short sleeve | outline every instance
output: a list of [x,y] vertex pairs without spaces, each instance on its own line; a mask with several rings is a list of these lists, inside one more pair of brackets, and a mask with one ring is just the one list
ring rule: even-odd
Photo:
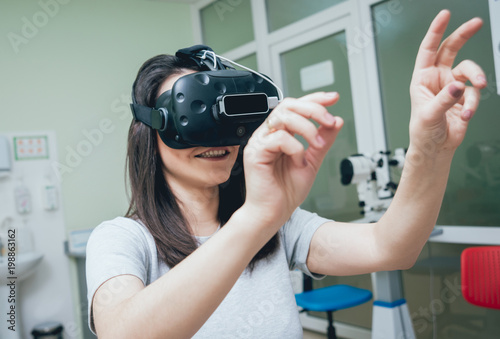
[[310,272],[307,266],[307,258],[312,238],[317,229],[323,224],[332,220],[321,217],[314,213],[297,208],[289,219],[282,228],[282,240],[290,270],[298,269],[310,276],[316,279],[320,279],[324,277],[323,275],[314,274]]
[[94,229],[88,241],[86,251],[86,273],[89,322],[93,331],[93,321],[91,313],[91,306],[94,294],[101,285],[111,278],[121,275],[127,274],[137,276],[146,286],[147,282],[149,260],[147,246],[147,240],[138,223],[133,220],[124,218],[117,218],[113,220],[104,222]]

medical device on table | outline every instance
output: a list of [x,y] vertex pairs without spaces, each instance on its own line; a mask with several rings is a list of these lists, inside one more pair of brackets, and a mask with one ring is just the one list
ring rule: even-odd
[[380,152],[372,156],[361,154],[356,154],[342,160],[340,165],[341,181],[343,185],[357,184],[357,188],[360,206],[362,209],[362,214],[384,211],[388,208],[393,196],[397,185],[390,180],[388,173],[388,166],[402,168],[404,163],[405,149],[400,148],[395,150],[395,155],[389,159],[390,152]]
[[[245,144],[248,139],[283,97],[281,91],[268,77],[216,54],[209,46],[197,45],[177,51],[176,56],[189,61],[199,66],[202,71],[183,76],[176,81],[171,89],[160,95],[154,108],[144,106],[137,103],[133,92],[131,108],[135,119],[140,121],[158,131],[163,142],[171,148],[180,149],[198,146],[214,147]],[[235,70],[229,63],[245,68],[245,71]]]

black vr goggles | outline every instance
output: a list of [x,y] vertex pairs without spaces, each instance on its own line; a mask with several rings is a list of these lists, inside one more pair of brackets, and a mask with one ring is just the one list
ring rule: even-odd
[[274,83],[265,76],[253,71],[242,71],[236,70],[222,60],[231,61],[216,55],[210,47],[202,45],[197,45],[176,51],[176,57],[192,60],[202,69],[206,70],[183,76],[176,81],[171,89],[160,95],[154,108],[147,107],[136,103],[133,92],[131,108],[135,119],[157,130],[163,142],[171,148],[181,149],[199,146],[213,147],[245,144],[248,139],[279,102],[281,93]]

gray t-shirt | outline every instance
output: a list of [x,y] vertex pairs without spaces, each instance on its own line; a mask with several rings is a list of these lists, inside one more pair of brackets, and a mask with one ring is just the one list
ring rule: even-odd
[[[306,261],[312,236],[319,226],[329,221],[313,213],[298,208],[280,230],[280,247],[272,256],[258,262],[253,271],[245,270],[221,304],[193,338],[302,338],[302,329],[299,319],[290,277],[290,270],[298,269],[315,278],[322,277],[310,273],[306,265]],[[91,302],[96,291],[104,282],[115,276],[126,274],[137,276],[147,286],[169,271],[169,267],[158,259],[155,243],[149,231],[140,223],[128,218],[120,217],[104,222],[94,229],[88,241],[86,264],[89,312],[89,326],[94,332],[94,326],[91,311]],[[198,237],[199,242],[203,243],[209,237]]]

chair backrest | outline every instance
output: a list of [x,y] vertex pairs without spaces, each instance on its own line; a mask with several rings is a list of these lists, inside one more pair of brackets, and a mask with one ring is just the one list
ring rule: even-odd
[[496,309],[500,309],[500,246],[483,246],[479,247],[471,247],[466,249],[462,252],[461,261],[462,294],[466,301],[472,304],[483,307]]

